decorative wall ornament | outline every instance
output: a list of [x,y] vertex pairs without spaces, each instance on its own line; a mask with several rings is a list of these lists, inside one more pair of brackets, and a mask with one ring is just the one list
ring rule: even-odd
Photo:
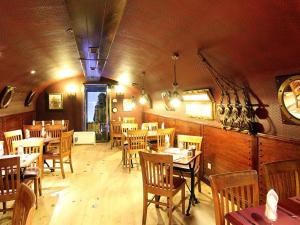
[[33,99],[36,94],[36,92],[34,91],[30,91],[27,96],[24,103],[25,107],[29,107],[32,103],[32,101]]
[[218,118],[224,129],[238,131],[253,134],[257,133],[257,130],[255,128],[256,121],[255,120],[255,114],[253,108],[253,106],[250,101],[249,92],[250,92],[247,87],[238,85],[236,83],[220,74],[207,60],[202,53],[200,49],[198,49],[198,55],[202,63],[204,63],[212,76],[212,77],[221,91],[221,99],[219,104],[217,104],[217,114]]
[[0,108],[7,108],[10,103],[12,100],[13,96],[15,92],[15,87],[9,86],[7,86],[1,91],[0,96]]

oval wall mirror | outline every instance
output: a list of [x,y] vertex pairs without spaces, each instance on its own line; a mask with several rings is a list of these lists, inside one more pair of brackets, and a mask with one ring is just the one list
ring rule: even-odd
[[300,75],[295,75],[289,77],[281,83],[281,84],[278,91],[278,99],[280,104],[281,110],[285,118],[283,118],[283,122],[290,122],[294,124],[300,124]]
[[7,108],[10,103],[11,102],[15,91],[15,87],[7,86],[2,90],[2,91],[0,95],[0,108]]
[[31,105],[32,103],[32,101],[36,93],[35,91],[30,91],[25,100],[24,105],[27,107]]

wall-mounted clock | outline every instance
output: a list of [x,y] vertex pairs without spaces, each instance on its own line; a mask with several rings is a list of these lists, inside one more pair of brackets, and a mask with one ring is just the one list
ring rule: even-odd
[[113,113],[119,112],[118,111],[117,107],[113,107],[112,110]]

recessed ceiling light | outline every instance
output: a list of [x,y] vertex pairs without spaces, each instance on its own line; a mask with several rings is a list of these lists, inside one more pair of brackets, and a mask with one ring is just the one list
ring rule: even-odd
[[31,70],[30,73],[32,74],[36,74],[36,71],[35,70]]

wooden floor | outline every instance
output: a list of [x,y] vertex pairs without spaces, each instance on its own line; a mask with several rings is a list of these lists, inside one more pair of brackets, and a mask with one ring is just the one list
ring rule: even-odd
[[[73,150],[74,174],[71,173],[68,165],[65,165],[66,171],[66,179],[62,179],[59,169],[53,173],[47,172],[44,177],[43,182],[43,196],[39,198],[39,207],[35,214],[33,225],[109,225],[114,224],[123,225],[140,225],[142,218],[142,179],[140,169],[134,168],[130,174],[121,164],[121,151],[117,149],[111,150],[109,144],[98,144],[94,146],[75,146]],[[191,209],[191,216],[188,217],[181,214],[180,207],[174,211],[173,218],[173,224],[178,224],[182,225],[186,224],[197,225],[195,224],[211,225],[215,224],[214,220],[213,203],[210,192],[210,187],[203,185],[203,193],[195,193],[201,202]],[[147,225],[158,225],[167,224],[168,220],[167,214],[164,208],[157,209],[151,204],[148,209]],[[180,193],[174,200],[175,203],[179,203]],[[187,207],[188,200],[185,201]]]

